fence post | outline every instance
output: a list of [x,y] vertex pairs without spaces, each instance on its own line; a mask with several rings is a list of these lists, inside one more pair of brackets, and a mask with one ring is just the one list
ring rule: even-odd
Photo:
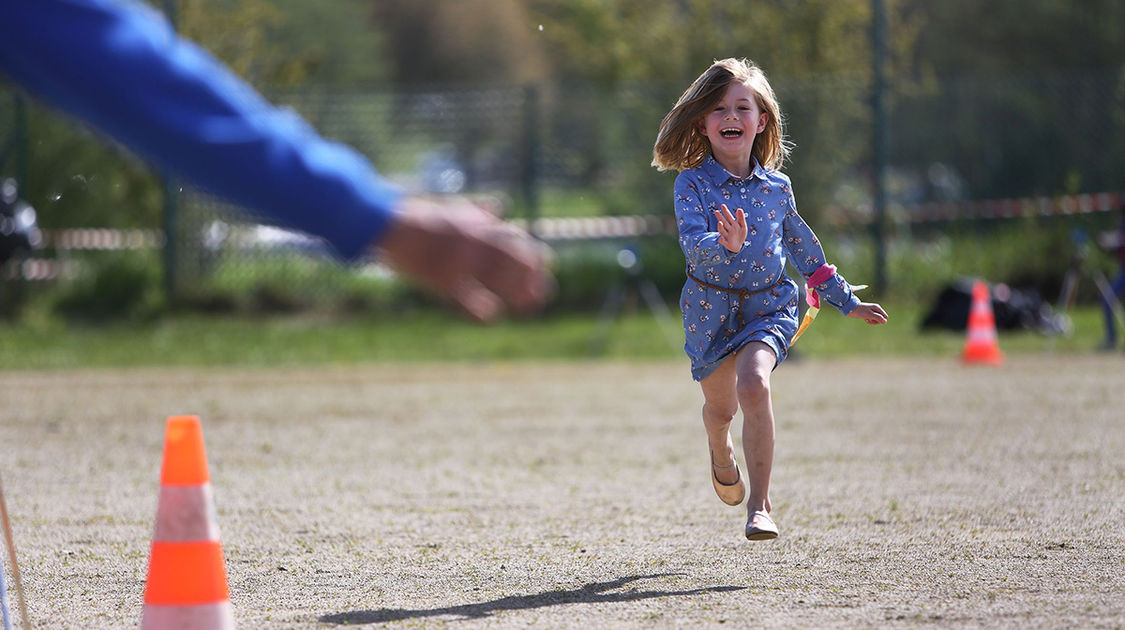
[[524,109],[523,158],[521,168],[521,187],[529,233],[534,237],[536,236],[536,223],[539,216],[539,179],[538,175],[539,133],[539,116],[541,105],[541,95],[539,87],[534,84],[527,84],[524,89]]
[[886,196],[886,176],[889,148],[889,133],[886,108],[887,95],[885,72],[887,52],[886,34],[887,29],[885,0],[872,0],[873,20],[872,34],[873,38],[873,86],[872,103],[873,125],[873,158],[874,198],[873,237],[875,248],[875,294],[882,296],[887,289],[885,240]]
[[29,194],[29,176],[30,168],[28,135],[28,119],[25,98],[17,92],[14,96],[14,126],[13,151],[15,155],[15,176],[18,189],[26,199]]
[[[160,176],[163,193],[163,230],[164,234],[163,255],[163,273],[165,296],[169,303],[173,302],[177,292],[177,245],[178,189],[172,176],[166,172]],[[164,0],[164,7],[166,16],[173,29],[177,28],[178,16],[178,0]]]
[[175,298],[177,291],[177,231],[178,201],[176,183],[170,175],[165,174],[161,176],[163,193],[163,222],[164,242],[163,247],[164,287],[167,300],[171,303]]
[[[28,127],[28,120],[25,99],[19,91],[6,89],[0,92],[0,97],[6,98],[10,96],[12,104],[12,112],[10,132],[7,137],[0,136],[0,172],[6,176],[10,172],[17,185],[17,189],[26,196],[28,192],[29,162]],[[0,123],[0,131],[7,131]]]

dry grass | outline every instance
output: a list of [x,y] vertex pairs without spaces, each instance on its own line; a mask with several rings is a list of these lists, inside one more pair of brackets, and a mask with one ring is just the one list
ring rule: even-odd
[[683,362],[438,365],[344,369],[173,370],[6,373],[0,379],[0,440],[6,447],[2,470],[35,627],[68,628],[131,627],[140,619],[166,415],[197,412],[203,421],[236,619],[243,628],[374,627],[556,628],[741,627],[1122,627],[1125,619],[1125,394],[1120,357],[1020,357],[999,369],[967,369],[950,360],[842,360],[787,363],[773,378],[779,437],[773,499],[781,539],[750,544],[741,537],[743,514],[712,496],[698,408],[702,400]]

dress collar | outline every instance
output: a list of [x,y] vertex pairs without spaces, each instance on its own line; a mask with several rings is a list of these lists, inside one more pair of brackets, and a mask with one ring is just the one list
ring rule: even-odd
[[744,178],[739,178],[734,176],[715,160],[713,155],[708,154],[701,166],[704,171],[715,186],[725,185],[728,181],[741,182],[747,181],[754,178],[765,179],[765,169],[757,162],[756,158],[751,157],[753,168],[750,174]]

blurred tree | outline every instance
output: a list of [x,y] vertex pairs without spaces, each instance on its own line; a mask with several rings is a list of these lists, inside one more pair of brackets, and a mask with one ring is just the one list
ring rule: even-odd
[[[527,0],[535,20],[544,24],[543,34],[556,74],[562,79],[595,81],[606,89],[644,89],[651,101],[630,111],[629,136],[633,153],[613,157],[628,170],[624,185],[652,198],[632,199],[632,205],[657,210],[665,208],[666,182],[647,165],[659,121],[679,95],[715,59],[733,56],[750,58],[764,68],[777,91],[788,123],[788,133],[798,146],[785,170],[793,177],[810,217],[815,219],[815,209],[827,205],[840,177],[856,177],[859,164],[868,162],[871,151],[869,89],[872,61],[870,0],[762,0],[734,3],[721,0]],[[912,21],[899,20],[892,34],[892,53],[901,58],[912,47],[918,29]],[[607,95],[603,107],[613,108],[616,96]],[[578,115],[574,109],[562,110],[561,116]],[[649,143],[635,141],[638,136],[649,138]],[[892,13],[900,2],[891,0]],[[611,167],[614,160],[602,159]]]
[[1125,158],[1125,88],[1125,4],[1117,0],[1093,0],[1077,3],[1061,0],[1016,1],[1000,0],[983,4],[969,0],[948,0],[939,4],[922,0],[903,0],[902,13],[925,26],[901,69],[900,80],[909,88],[899,95],[892,149],[895,161],[922,170],[934,163],[956,164],[967,186],[967,195],[976,198],[1063,194],[1121,189]]
[[288,87],[305,84],[365,84],[385,79],[389,68],[382,53],[382,33],[371,21],[371,9],[366,0],[337,0],[330,5],[293,0],[181,0],[179,4],[178,28],[183,35],[199,43],[226,63],[237,73],[261,88]]
[[[564,158],[585,163],[575,168],[584,184],[607,183],[623,192],[618,211],[665,210],[667,182],[646,164],[657,125],[678,94],[715,58],[746,55],[765,68],[779,93],[797,149],[787,169],[797,182],[803,211],[832,204],[843,179],[866,187],[864,168],[870,159],[871,0],[411,0],[337,0],[329,4],[292,0],[176,0],[179,28],[265,91],[331,90],[335,98],[343,86],[450,83],[544,83],[543,140],[582,138]],[[1125,159],[1125,3],[1120,0],[998,0],[983,4],[974,0],[889,0],[895,121],[891,136],[894,163],[922,172],[935,163],[954,164],[967,181],[967,194],[976,197],[1115,188]],[[144,166],[35,106],[30,111],[31,178],[27,192],[48,227],[80,225],[159,226],[159,189]],[[148,0],[162,10],[165,0]]]
[[733,56],[752,58],[774,76],[796,78],[823,75],[866,75],[870,66],[870,0],[804,0],[800,2],[764,0],[733,3],[722,0],[526,0],[535,19],[544,24],[544,35],[556,70],[562,77],[592,79],[610,83],[633,80],[692,80],[715,59]]
[[910,59],[913,71],[920,74],[931,73],[941,77],[972,75],[991,76],[1031,72],[1049,72],[1117,68],[1125,62],[1125,4],[1119,0],[1085,0],[1078,2],[1067,0],[995,0],[985,3],[969,0],[946,0],[939,2],[924,0],[902,0],[902,13],[927,25],[921,32]]
[[546,80],[547,66],[537,27],[528,10],[527,3],[521,0],[465,0],[453,2],[446,0],[374,0],[373,5],[377,22],[388,39],[387,54],[393,65],[393,78],[398,83],[419,85],[446,82],[479,84],[493,82],[521,83]]
[[185,37],[199,44],[228,65],[239,75],[255,83],[261,84],[263,80],[275,80],[276,76],[284,73],[280,69],[291,63],[289,58],[279,55],[280,43],[270,37],[271,32],[283,24],[284,16],[274,3],[267,0],[179,0],[171,3],[177,30]]
[[48,229],[91,226],[134,227],[154,227],[159,225],[162,194],[156,178],[142,163],[122,149],[116,149],[110,140],[96,141],[92,133],[77,127],[68,119],[64,119],[42,106],[32,104],[29,108],[29,176],[26,190],[21,192],[37,210],[40,226]]

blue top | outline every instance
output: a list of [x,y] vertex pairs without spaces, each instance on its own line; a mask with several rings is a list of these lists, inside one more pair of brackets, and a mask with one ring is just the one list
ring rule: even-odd
[[273,107],[220,62],[194,44],[178,37],[159,13],[140,3],[111,0],[4,0],[0,5],[0,70],[40,98],[103,131],[161,167],[205,189],[283,225],[325,238],[345,259],[357,258],[386,231],[402,193],[378,175],[367,159],[346,146],[322,139],[306,122],[292,112]]
[[[691,360],[692,378],[702,380],[745,344],[755,340],[769,344],[780,362],[784,359],[798,324],[798,286],[784,274],[787,259],[806,279],[827,262],[819,240],[797,212],[789,178],[782,173],[761,167],[755,160],[752,174],[742,179],[734,177],[710,155],[698,167],[681,172],[675,180],[674,195],[680,245],[685,257],[688,277],[680,297],[686,341],[685,350]],[[734,215],[740,207],[747,215],[748,236],[740,251],[734,254],[721,244],[714,213],[725,203]],[[822,299],[847,314],[860,303],[847,282],[837,273],[816,288]]]

